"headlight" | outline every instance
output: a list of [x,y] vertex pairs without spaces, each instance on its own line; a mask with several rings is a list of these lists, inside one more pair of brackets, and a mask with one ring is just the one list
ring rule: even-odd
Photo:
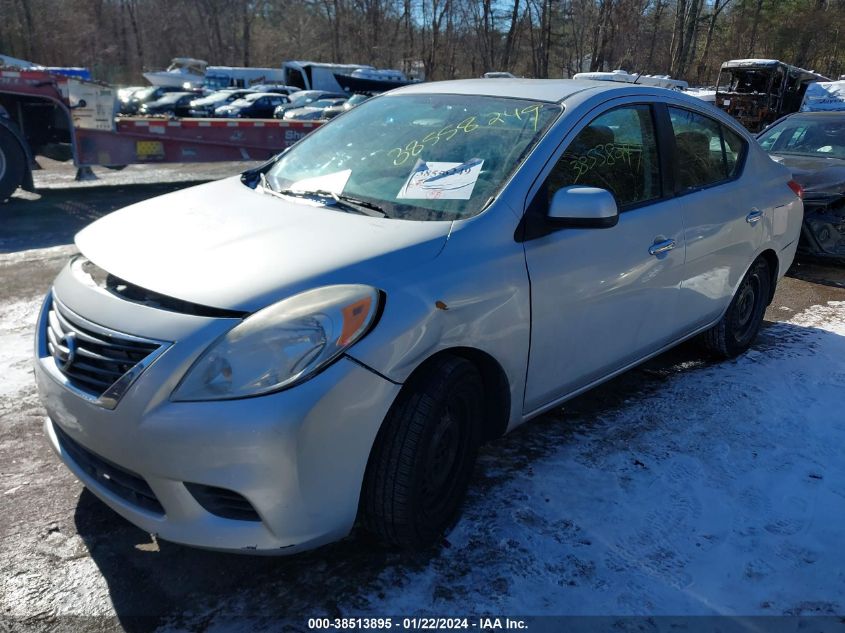
[[195,401],[232,399],[269,393],[291,386],[308,378],[330,363],[368,332],[378,314],[379,293],[375,288],[361,285],[335,285],[308,291],[276,303],[248,317],[213,343],[190,368],[172,395],[174,401]]

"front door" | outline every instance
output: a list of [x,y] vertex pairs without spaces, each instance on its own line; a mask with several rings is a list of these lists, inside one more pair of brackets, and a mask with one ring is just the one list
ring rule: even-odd
[[[562,155],[538,194],[540,204],[546,203],[557,189],[569,185],[588,185],[607,189],[614,195],[621,214],[617,225],[611,228],[563,228],[538,237],[526,236],[525,251],[531,286],[531,344],[524,407],[528,414],[645,356],[674,340],[683,328],[676,317],[685,253],[683,217],[679,204],[664,193],[653,110],[649,105],[624,105],[603,112],[582,128]],[[539,201],[536,197],[531,210],[535,212]]]

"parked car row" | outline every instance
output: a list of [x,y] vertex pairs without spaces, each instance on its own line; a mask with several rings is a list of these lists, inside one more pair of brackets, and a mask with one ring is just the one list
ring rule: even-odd
[[284,85],[259,85],[248,88],[228,88],[206,94],[198,90],[188,90],[171,86],[157,86],[124,88],[119,91],[120,115],[227,118],[272,118],[292,120],[318,120],[332,118],[366,100],[371,95],[334,92],[319,90],[304,90]]

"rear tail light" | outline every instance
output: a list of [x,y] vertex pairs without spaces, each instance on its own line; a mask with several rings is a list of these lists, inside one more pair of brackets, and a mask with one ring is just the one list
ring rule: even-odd
[[804,189],[799,183],[794,180],[790,180],[788,184],[789,187],[795,194],[799,199],[803,199],[804,195]]

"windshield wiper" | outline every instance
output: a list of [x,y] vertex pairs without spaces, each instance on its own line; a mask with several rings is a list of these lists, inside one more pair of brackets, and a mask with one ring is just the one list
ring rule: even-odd
[[279,195],[303,198],[318,198],[325,202],[329,200],[333,201],[331,205],[349,211],[373,217],[386,217],[386,212],[379,206],[375,204],[348,196],[324,190],[319,190],[303,191],[288,189],[284,189],[279,191],[270,190]]
[[374,217],[387,217],[387,214],[383,207],[371,202],[353,197],[343,194],[333,194],[329,194],[334,198],[336,202],[356,207],[360,213]]
[[345,210],[373,217],[387,217],[387,213],[379,205],[349,196],[319,189],[306,191],[289,189],[275,190],[269,184],[264,173],[259,175],[259,184],[264,192],[277,197],[296,197],[309,199],[318,198],[324,202],[328,200],[332,200],[332,206],[336,206]]

